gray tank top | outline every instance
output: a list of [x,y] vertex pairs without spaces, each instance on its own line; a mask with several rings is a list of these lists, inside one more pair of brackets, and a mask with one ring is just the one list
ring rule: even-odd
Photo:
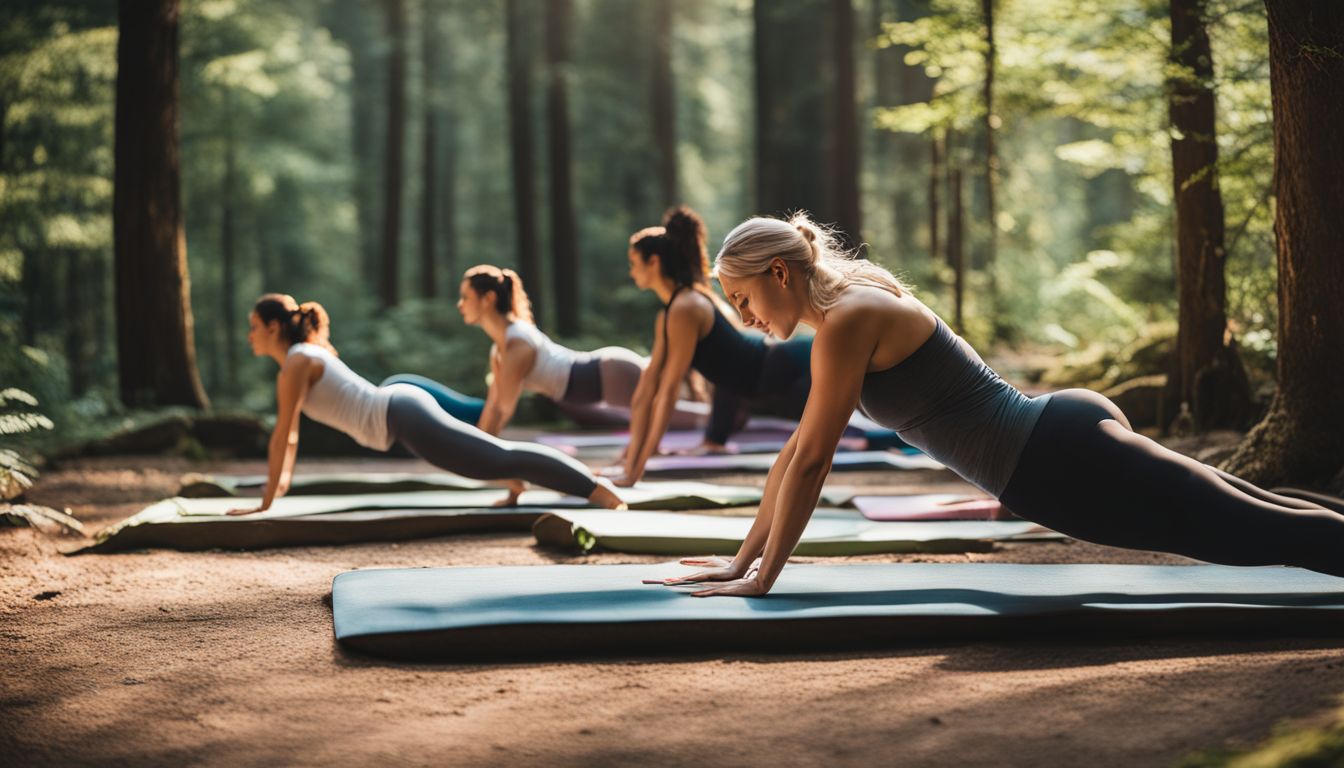
[[987,366],[973,349],[939,318],[934,333],[911,356],[889,369],[865,374],[859,406],[866,416],[899,433],[901,437],[985,491],[997,497],[1005,489],[1035,425],[1049,398],[1028,398]]

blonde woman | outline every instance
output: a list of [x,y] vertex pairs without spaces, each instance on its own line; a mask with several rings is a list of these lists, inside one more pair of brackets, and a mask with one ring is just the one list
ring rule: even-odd
[[1015,514],[1076,538],[1114,546],[1173,553],[1227,565],[1292,565],[1344,577],[1344,516],[1310,502],[1278,495],[1176,453],[1132,431],[1123,413],[1105,396],[1076,388],[1029,399],[987,367],[975,351],[885,269],[840,251],[833,234],[800,214],[788,221],[753,217],[730,232],[716,260],[716,277],[745,323],[787,339],[801,323],[817,329],[811,354],[812,388],[800,425],[770,470],[758,514],[735,558],[727,565],[706,569],[668,583],[715,582],[694,595],[766,595],[780,574],[811,516],[838,441],[855,406],[999,500]]

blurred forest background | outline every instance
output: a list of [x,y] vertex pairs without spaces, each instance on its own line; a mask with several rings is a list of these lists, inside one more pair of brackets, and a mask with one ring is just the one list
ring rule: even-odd
[[[747,216],[805,209],[843,229],[867,256],[905,276],[924,300],[1023,384],[1139,387],[1154,426],[1167,428],[1193,396],[1172,356],[1178,329],[1182,216],[1195,253],[1225,281],[1225,310],[1212,343],[1235,362],[1217,384],[1254,401],[1225,407],[1197,425],[1247,427],[1263,410],[1274,384],[1277,318],[1269,36],[1265,4],[1240,0],[204,0],[164,3],[175,20],[180,143],[176,149],[194,357],[204,397],[142,397],[119,377],[114,216],[119,22],[117,2],[7,0],[0,19],[0,384],[37,397],[37,411],[10,398],[30,422],[40,411],[71,439],[168,401],[267,412],[273,401],[273,362],[252,360],[245,341],[247,312],[257,294],[272,290],[323,303],[333,315],[333,342],[353,368],[374,381],[394,372],[423,373],[468,393],[483,393],[488,339],[462,324],[453,306],[462,269],[481,262],[518,268],[537,304],[541,328],[581,349],[616,343],[647,351],[657,300],[630,285],[625,264],[627,238],[673,203],[689,203],[707,218],[713,251],[729,228]],[[1175,198],[1189,189],[1202,197],[1180,211]]]

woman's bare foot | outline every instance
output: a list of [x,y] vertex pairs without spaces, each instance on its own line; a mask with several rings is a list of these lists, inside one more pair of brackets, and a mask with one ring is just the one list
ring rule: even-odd
[[506,498],[496,502],[491,506],[496,507],[511,507],[517,505],[519,498],[527,486],[522,480],[511,480],[507,482],[508,494]]
[[598,478],[596,488],[588,498],[591,503],[608,509],[617,510],[628,509],[628,505],[617,495],[605,478]]

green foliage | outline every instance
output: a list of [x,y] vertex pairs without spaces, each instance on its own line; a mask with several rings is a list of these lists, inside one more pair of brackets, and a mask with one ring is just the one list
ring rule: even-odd
[[[999,2],[995,20],[998,56],[995,88],[1001,173],[998,221],[976,220],[976,193],[972,193],[969,229],[972,253],[992,225],[999,229],[999,322],[1020,338],[1118,346],[1145,324],[1174,317],[1174,282],[1171,271],[1172,207],[1167,82],[1188,75],[1168,63],[1170,40],[1167,4],[1156,0]],[[1257,366],[1271,363],[1276,314],[1271,192],[1272,157],[1266,23],[1262,6],[1235,0],[1213,0],[1209,22],[1215,66],[1220,157],[1219,172],[1227,223],[1229,319]],[[926,17],[885,24],[875,43],[880,47],[900,46],[906,61],[936,80],[931,101],[875,110],[875,123],[879,129],[917,134],[953,129],[978,135],[983,117],[984,45],[980,3],[969,0],[934,0]],[[983,159],[977,146],[950,156],[983,183]]]
[[1245,750],[1221,750],[1196,753],[1188,756],[1178,763],[1179,768],[1331,768],[1344,762],[1344,713],[1337,713],[1322,725],[1307,726],[1283,724],[1275,728],[1272,736],[1255,746]]

